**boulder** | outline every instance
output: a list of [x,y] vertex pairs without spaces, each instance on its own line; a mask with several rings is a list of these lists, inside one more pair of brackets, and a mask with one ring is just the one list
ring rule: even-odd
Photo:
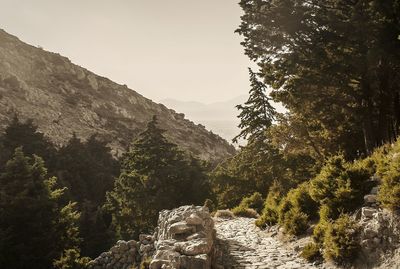
[[158,228],[155,234],[155,253],[152,261],[150,265],[151,269],[169,268],[184,269],[207,269],[211,268],[211,263],[215,237],[214,223],[206,207],[194,206],[185,206],[171,210],[165,210],[160,212],[158,224]]
[[174,235],[172,236],[176,235],[189,233],[190,234],[195,232],[196,230],[196,228],[194,226],[190,225],[185,222],[179,222],[172,224],[169,228],[169,234]]
[[362,211],[362,218],[372,218],[375,212],[376,214],[377,210],[375,208],[367,207],[363,207],[361,213]]
[[364,198],[364,202],[368,204],[373,204],[377,202],[377,195],[373,194],[368,194],[370,195],[365,195]]

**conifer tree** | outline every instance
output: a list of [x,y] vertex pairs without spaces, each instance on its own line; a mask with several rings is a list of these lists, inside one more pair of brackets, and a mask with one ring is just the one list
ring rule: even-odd
[[[147,126],[146,130],[140,134],[138,138],[132,145],[129,152],[123,157],[121,173],[115,183],[114,188],[107,196],[106,208],[112,212],[113,218],[113,224],[119,236],[126,239],[135,237],[140,233],[152,231],[156,223],[159,211],[163,209],[169,209],[186,204],[202,204],[206,197],[206,177],[198,165],[187,159],[182,151],[174,144],[169,142],[164,135],[164,131],[158,127],[157,117],[153,117]],[[192,189],[197,186],[202,186],[198,189]]]
[[22,147],[25,154],[29,156],[35,154],[39,156],[44,159],[46,163],[46,167],[50,169],[53,172],[55,164],[55,160],[56,150],[53,145],[43,134],[39,132],[36,125],[34,125],[32,120],[28,120],[22,123],[16,115],[10,123],[6,128],[4,132],[0,138],[1,149],[0,156],[0,166],[4,165],[13,156],[14,152],[17,147]]
[[244,105],[238,105],[237,108],[241,111],[238,117],[241,121],[238,127],[242,130],[233,140],[236,144],[240,138],[246,139],[248,138],[252,139],[256,139],[261,136],[271,126],[275,116],[276,112],[274,108],[270,103],[271,100],[268,96],[266,92],[266,86],[262,82],[258,80],[257,75],[249,67],[250,80],[251,84],[251,88],[249,92],[249,97]]
[[70,199],[78,202],[78,207],[82,214],[79,222],[80,226],[81,235],[83,239],[81,246],[82,255],[89,256],[94,258],[110,247],[114,238],[113,234],[108,229],[109,224],[106,215],[101,208],[105,201],[106,192],[112,190],[114,182],[114,178],[118,175],[119,166],[117,161],[112,156],[109,148],[104,141],[100,141],[95,135],[91,136],[87,141],[82,141],[74,134],[67,144],[60,149],[58,156],[57,169],[59,178],[63,185],[68,187],[68,194]]
[[241,24],[237,32],[244,36],[243,46],[247,55],[259,65],[262,78],[267,85],[273,88],[272,96],[275,102],[281,102],[289,111],[290,115],[287,119],[297,121],[286,126],[301,124],[302,128],[290,129],[288,137],[313,145],[313,149],[324,155],[331,155],[342,150],[348,157],[356,157],[358,152],[371,152],[372,148],[394,140],[399,133],[400,114],[398,109],[400,101],[399,82],[400,67],[399,24],[400,7],[397,0],[379,1],[374,0],[358,1],[347,1],[343,0],[325,1],[314,0],[306,1],[291,0],[287,1],[241,0],[240,4],[244,12]]
[[79,214],[75,209],[75,204],[71,203],[63,205],[59,202],[64,190],[55,188],[56,184],[56,178],[48,178],[46,169],[42,159],[35,156],[31,158],[25,156],[21,148],[17,148],[13,158],[7,162],[3,172],[0,176],[0,234],[4,235],[0,239],[0,267],[20,269],[31,268],[52,268],[53,261],[59,258],[64,250],[71,249],[79,250],[78,245],[80,241],[77,225]]

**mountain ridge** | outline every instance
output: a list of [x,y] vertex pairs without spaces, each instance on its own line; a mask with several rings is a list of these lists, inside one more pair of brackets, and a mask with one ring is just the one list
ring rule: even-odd
[[159,118],[160,127],[166,130],[166,137],[185,150],[204,160],[219,160],[227,157],[234,153],[234,147],[219,136],[208,131],[200,124],[196,125],[182,114],[161,104],[156,103],[124,85],[117,84],[109,79],[98,75],[73,63],[67,58],[57,53],[49,52],[22,42],[16,37],[0,29],[0,129],[4,129],[13,116],[17,115],[22,119],[32,118],[41,131],[53,141],[56,145],[61,146],[75,133],[79,137],[86,139],[91,135],[97,133],[100,138],[108,141],[114,155],[121,155],[127,148],[129,144],[145,127],[147,123],[154,114]]
[[182,101],[170,98],[161,100],[160,102],[173,109],[181,111],[190,118],[199,123],[206,126],[206,128],[210,129],[214,132],[219,134],[228,141],[235,137],[240,131],[238,127],[240,121],[237,116],[241,112],[237,110],[236,106],[244,103],[247,99],[247,95],[240,95],[225,101],[221,101],[210,103],[204,103],[192,101]]

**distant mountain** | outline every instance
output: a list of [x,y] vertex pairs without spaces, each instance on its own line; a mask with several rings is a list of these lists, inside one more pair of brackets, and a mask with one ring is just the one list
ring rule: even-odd
[[242,95],[226,101],[207,104],[196,102],[191,102],[180,101],[173,99],[167,99],[161,100],[161,103],[178,111],[185,113],[185,115],[197,123],[203,124],[207,128],[226,139],[230,142],[240,131],[238,127],[237,127],[240,121],[237,116],[240,112],[236,109],[236,105],[243,104],[247,99],[247,95]]
[[145,128],[146,124],[154,114],[158,116],[161,127],[165,129],[167,137],[182,148],[203,159],[210,160],[222,159],[231,155],[235,152],[234,147],[222,138],[206,130],[203,126],[195,124],[184,118],[183,114],[179,114],[163,105],[155,103],[123,85],[118,84],[74,64],[67,58],[24,43],[17,38],[0,29],[0,130],[4,128],[16,113],[21,119],[32,118],[42,132],[52,139],[55,144],[62,145],[75,133],[82,138],[87,138],[96,132],[99,138],[107,140],[115,155],[119,155],[124,152],[131,141]]

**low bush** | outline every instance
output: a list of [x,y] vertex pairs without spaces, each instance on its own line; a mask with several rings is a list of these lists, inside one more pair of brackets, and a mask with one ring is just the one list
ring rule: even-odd
[[247,208],[242,206],[238,206],[234,208],[233,207],[232,212],[235,216],[249,218],[258,218],[259,216],[259,215],[256,210],[255,210],[251,208]]
[[320,249],[318,245],[314,243],[308,243],[302,250],[301,254],[299,255],[305,259],[310,262],[312,262],[322,258],[322,253],[321,255]]
[[278,210],[279,204],[283,196],[284,190],[283,192],[283,187],[276,180],[271,186],[268,193],[267,197],[264,203],[264,208],[261,215],[257,220],[255,223],[258,227],[263,228],[264,228],[268,225],[274,225],[278,223]]
[[369,181],[372,169],[371,167],[371,163],[361,161],[353,163],[347,163],[342,155],[331,157],[327,162],[316,177],[310,181],[309,193],[314,201],[321,205],[329,206],[330,214],[337,217],[342,212],[350,212],[362,205],[364,195],[368,193],[372,187]]
[[261,216],[256,220],[255,225],[259,227],[260,228],[266,228],[266,226],[271,226],[276,224],[277,222],[278,224],[278,212],[274,209],[269,208],[265,208]]
[[87,268],[89,261],[90,263],[90,258],[86,257],[81,257],[80,254],[79,250],[75,249],[69,249],[64,251],[61,257],[53,263],[54,268],[59,269],[83,269]]
[[215,212],[215,217],[218,218],[232,219],[235,218],[234,214],[229,210],[217,210],[216,214]]
[[333,222],[328,222],[324,238],[324,258],[327,260],[331,260],[336,262],[340,264],[348,263],[354,260],[356,256],[359,249],[359,228],[357,224],[349,215],[345,214],[341,214],[339,218]]
[[381,179],[381,183],[378,194],[378,200],[382,205],[382,206],[392,210],[400,210],[400,142],[397,142],[394,146],[390,154],[386,154],[386,160],[382,160],[378,165],[378,170],[380,174]]
[[264,201],[261,194],[259,192],[255,192],[254,194],[249,197],[244,198],[241,202],[239,206],[241,206],[245,208],[251,208],[255,210],[260,214],[263,209],[264,205]]
[[316,244],[321,248],[323,247],[324,239],[325,239],[325,235],[327,228],[329,222],[327,221],[320,220],[320,222],[314,227],[313,232],[313,239]]
[[300,235],[304,233],[308,228],[308,224],[309,216],[306,214],[302,212],[297,208],[293,208],[284,214],[283,219],[283,223],[281,223],[286,233],[293,235]]
[[281,202],[278,210],[279,222],[284,228],[286,233],[295,235],[299,235],[307,230],[307,223],[311,220],[317,218],[318,214],[318,205],[311,197],[308,192],[308,184],[304,183],[295,188],[289,191],[287,195]]

